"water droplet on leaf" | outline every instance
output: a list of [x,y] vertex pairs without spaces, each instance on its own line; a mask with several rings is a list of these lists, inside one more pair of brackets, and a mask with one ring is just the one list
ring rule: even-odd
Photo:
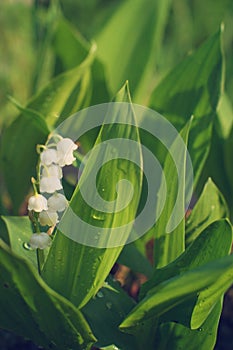
[[103,221],[105,220],[105,216],[103,214],[97,213],[99,214],[96,213],[92,215],[92,217],[94,220]]
[[103,295],[102,291],[98,291],[97,293],[97,297],[101,298],[104,297],[104,293]]
[[32,250],[31,246],[30,245],[28,242],[24,242],[23,244],[23,248],[26,250]]

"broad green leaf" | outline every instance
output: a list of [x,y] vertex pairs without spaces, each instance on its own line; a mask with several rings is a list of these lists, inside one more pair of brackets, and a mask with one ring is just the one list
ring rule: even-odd
[[221,193],[211,179],[209,178],[198,201],[194,207],[186,222],[186,244],[190,244],[207,226],[216,220],[228,217],[228,210],[227,205],[224,198]]
[[153,277],[144,284],[141,289],[141,297],[145,296],[146,293],[152,288],[156,286],[160,283],[187,271],[203,265],[209,262],[223,257],[229,253],[231,245],[232,239],[232,233],[231,228],[227,220],[220,220],[211,224],[207,227],[197,237],[180,256],[174,261],[168,265],[160,269],[155,269],[154,272]]
[[170,6],[170,0],[159,0],[155,2],[148,0],[129,0],[121,2],[100,32],[98,34],[96,38],[98,49],[98,55],[107,68],[109,84],[111,89],[114,94],[127,79],[129,80],[133,95],[133,100],[138,103],[145,102],[148,96],[148,91],[150,90],[155,71],[157,57],[159,57],[161,44],[165,25]]
[[150,100],[149,106],[169,119],[176,128],[180,129],[187,121],[191,114],[195,116],[190,132],[189,149],[193,164],[196,184],[197,182],[209,152],[212,132],[213,119],[215,115],[222,84],[223,60],[221,52],[221,30],[205,42],[199,49],[176,66],[161,82],[155,89]]
[[174,323],[165,323],[161,324],[157,332],[157,336],[155,340],[156,345],[157,349],[170,350],[170,349],[174,350],[187,349],[192,350],[201,349],[199,350],[213,349],[216,342],[218,328],[218,324],[222,308],[222,302],[217,302],[210,314],[206,320],[201,327],[195,330],[192,330],[180,324]]
[[[69,299],[77,306],[82,307],[94,296],[102,285],[119,255],[123,247],[121,246],[116,246],[112,248],[101,248],[101,239],[104,237],[99,236],[93,237],[97,244],[92,247],[78,243],[67,237],[67,235],[75,237],[77,233],[77,227],[75,223],[75,217],[81,218],[87,224],[83,224],[82,229],[78,226],[78,232],[82,237],[86,237],[90,229],[90,225],[101,228],[107,228],[107,232],[105,236],[110,242],[114,237],[113,227],[118,227],[130,223],[122,232],[126,239],[132,228],[132,222],[135,216],[140,196],[141,186],[141,172],[135,163],[119,158],[118,152],[118,148],[111,146],[108,141],[109,146],[104,151],[96,152],[91,151],[80,179],[70,202],[70,207],[64,215],[60,223],[66,236],[59,231],[57,232],[44,267],[43,275],[48,284],[54,289]],[[98,192],[101,193],[105,201],[115,201],[116,205],[118,201],[122,200],[127,202],[127,191],[120,196],[116,196],[116,184],[125,178],[129,179],[134,189],[133,197],[129,205],[117,212],[109,213],[100,212],[91,207],[84,201],[80,189],[88,188],[90,197],[94,199],[96,194],[93,188],[89,189],[91,182],[95,181]],[[117,115],[111,115],[111,124],[105,124],[102,128],[95,144],[98,145],[112,138],[116,139],[120,138],[124,138],[133,140],[137,143],[134,150],[134,155],[127,149],[128,155],[128,159],[134,159],[136,153],[141,160],[141,150],[137,128],[129,125],[115,124],[113,118],[117,118]],[[131,120],[133,121],[134,116],[130,108],[125,115],[125,124]],[[96,169],[96,164],[104,164],[99,171],[97,178],[93,179],[92,172]],[[127,100],[130,101],[129,94],[127,91]],[[115,160],[111,158],[114,153]],[[75,214],[72,220],[72,213]],[[106,163],[108,159],[112,160]]]
[[24,217],[2,216],[2,218],[6,225],[8,232],[11,250],[17,255],[22,257],[32,263],[37,268],[37,264],[36,251],[34,250],[28,249],[27,243],[28,243],[30,238],[33,233],[31,223],[28,217]]
[[95,339],[90,329],[81,312],[76,309],[70,302],[56,293],[47,286],[32,267],[26,261],[12,253],[6,245],[1,241],[0,244],[0,281],[1,285],[0,300],[1,307],[0,322],[1,328],[9,330],[17,334],[30,339],[35,343],[46,348],[62,350],[75,347],[75,349],[90,349],[92,343],[94,343]]
[[67,117],[88,105],[92,95],[92,90],[90,89],[91,79],[91,68],[95,59],[96,51],[94,45],[90,50],[86,58],[80,65],[57,76],[52,80],[48,84],[40,93],[34,96],[28,104],[28,108],[40,112],[46,119],[48,125],[52,126],[63,121]]
[[133,350],[137,348],[134,338],[121,332],[118,328],[119,325],[130,311],[135,305],[135,302],[122,290],[117,281],[112,281],[109,277],[108,282],[112,289],[106,288],[102,288],[95,297],[90,300],[84,307],[82,311],[98,340],[98,341],[95,345],[101,349],[105,346],[112,344],[116,344],[117,348],[128,350]]
[[85,40],[69,22],[61,17],[57,23],[53,38],[53,49],[59,61],[57,64],[59,64],[59,70],[64,71],[74,68],[81,64],[83,60],[87,57],[90,47],[89,43],[85,41]]
[[[155,316],[159,317],[176,306],[180,305],[185,301],[192,301],[195,297],[197,300],[199,293],[205,296],[208,300],[212,299],[210,304],[204,300],[199,300],[191,322],[190,327],[193,329],[200,327],[206,318],[211,311],[211,309],[220,298],[223,293],[227,290],[232,283],[233,279],[233,256],[228,256],[207,264],[203,266],[192,270],[163,282],[150,290],[145,298],[137,305],[123,322],[120,327],[121,329],[125,329],[133,327],[144,320]],[[202,318],[204,312],[206,317]]]
[[1,150],[0,154],[5,182],[12,201],[14,213],[16,213],[19,207],[23,201],[25,196],[29,190],[31,177],[36,175],[36,167],[38,158],[38,154],[36,152],[36,146],[38,143],[42,143],[46,141],[49,131],[45,121],[39,114],[26,108],[23,112],[4,132],[1,144]]
[[186,250],[179,258],[169,265],[161,269],[156,270],[152,279],[143,286],[141,290],[147,291],[146,295],[126,319],[123,324],[132,326],[138,322],[156,315],[164,321],[174,321],[182,323],[192,329],[198,328],[207,318],[213,307],[232,282],[232,275],[230,271],[230,267],[232,263],[232,257],[224,257],[229,253],[232,241],[232,229],[228,222],[224,220],[214,222],[201,234],[197,238]]
[[[151,229],[154,239],[154,262],[156,267],[161,267],[169,263],[182,254],[185,248],[185,228],[184,224],[185,202],[186,184],[187,186],[186,175],[186,165],[187,149],[181,150],[180,147],[180,143],[178,139],[176,139],[171,147],[173,151],[179,155],[176,160],[177,164],[175,164],[170,154],[168,152],[165,162],[163,171],[165,175],[167,187],[166,201],[162,213],[154,227]],[[192,121],[189,122],[182,131],[181,135],[184,140],[184,142],[187,146],[190,127]],[[180,223],[170,232],[168,230],[168,224],[174,224],[176,215],[183,217]],[[177,171],[177,167],[182,167],[182,177],[178,178]],[[165,190],[161,187],[160,192]],[[158,199],[159,201],[160,193],[158,195]],[[174,212],[174,207],[176,211]]]

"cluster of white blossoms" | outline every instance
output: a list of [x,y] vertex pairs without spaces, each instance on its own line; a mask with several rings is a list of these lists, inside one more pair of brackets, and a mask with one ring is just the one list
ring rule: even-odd
[[[59,216],[66,208],[68,204],[67,200],[64,195],[58,192],[63,189],[61,181],[63,176],[62,167],[72,164],[75,159],[72,152],[77,149],[78,146],[69,138],[63,138],[58,135],[55,136],[60,139],[57,143],[53,143],[43,146],[43,150],[40,154],[40,164],[41,168],[40,175],[40,184],[39,182],[40,195],[35,189],[35,195],[29,198],[28,206],[28,210],[38,213],[38,220],[41,226],[47,226],[54,227],[59,221]],[[35,248],[43,249],[47,247],[51,244],[51,238],[46,232],[40,232],[32,235],[29,243],[32,249],[37,249]]]

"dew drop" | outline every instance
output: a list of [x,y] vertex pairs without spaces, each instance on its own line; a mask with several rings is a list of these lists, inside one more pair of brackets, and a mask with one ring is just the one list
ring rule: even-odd
[[104,294],[100,291],[97,292],[97,297],[102,298],[104,297]]
[[94,220],[103,221],[105,220],[105,216],[102,214],[93,214],[92,217]]
[[32,250],[31,246],[30,245],[28,242],[24,242],[23,244],[23,248],[26,250]]

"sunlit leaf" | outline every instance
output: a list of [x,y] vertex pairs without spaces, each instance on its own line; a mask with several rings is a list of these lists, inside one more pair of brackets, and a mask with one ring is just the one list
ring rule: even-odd
[[231,272],[232,260],[232,256],[226,257],[230,250],[232,239],[232,229],[228,222],[224,220],[220,220],[210,225],[189,247],[179,258],[169,265],[161,269],[156,270],[152,279],[143,286],[143,290],[147,292],[144,297],[123,323],[123,328],[132,327],[146,319],[156,316],[161,318],[162,322],[175,321],[183,324],[192,329],[195,329],[201,326],[208,316],[216,302],[221,299],[223,294],[231,284],[233,276]]
[[[126,238],[132,229],[132,222],[135,216],[140,196],[141,184],[141,172],[137,166],[132,162],[117,157],[119,150],[110,146],[103,152],[95,153],[91,152],[70,203],[70,211],[68,210],[63,217],[61,223],[65,231],[72,233],[75,238],[77,228],[79,235],[86,237],[90,229],[89,225],[95,226],[108,229],[107,238],[110,241],[114,236],[112,229],[126,224],[131,222],[122,232]],[[72,301],[75,305],[80,307],[87,303],[90,298],[94,296],[103,283],[124,246],[116,246],[112,248],[101,248],[101,236],[92,238],[97,239],[96,244],[92,247],[83,244],[77,243],[58,231],[54,240],[43,271],[43,276],[49,285],[54,289]],[[80,188],[90,184],[90,181],[96,181],[96,186],[99,193],[102,191],[105,201],[116,201],[116,192],[115,187],[117,183],[126,177],[129,179],[134,189],[134,194],[130,204],[125,207],[125,209],[118,212],[106,213],[99,212],[89,206],[83,199]],[[110,119],[112,124],[107,124],[102,127],[96,142],[96,146],[112,138],[132,139],[138,143],[134,150],[134,155],[137,154],[141,159],[141,150],[137,128],[130,125],[114,124],[114,120]],[[81,218],[83,222],[88,222],[82,228],[75,226],[75,220],[71,219],[69,215],[73,213]],[[107,163],[100,169],[97,179],[92,179],[92,170],[94,170],[98,161],[102,164]],[[131,109],[125,116],[127,122],[134,117]],[[90,198],[95,198],[96,194],[92,187],[89,191]],[[126,89],[126,94],[122,93],[130,101],[128,89],[127,85],[122,89]],[[127,201],[127,192],[122,194],[121,200]],[[106,163],[108,159],[112,157],[112,152],[114,152],[116,158]],[[132,159],[132,155],[129,150],[128,159]],[[98,248],[98,241],[100,245]]]
[[121,2],[100,32],[98,34],[96,38],[98,49],[98,55],[107,68],[109,84],[114,94],[128,78],[132,91],[134,102],[141,103],[148,99],[148,91],[150,91],[152,82],[156,67],[156,59],[159,55],[167,17],[170,6],[170,0],[153,2],[149,0],[130,0]]
[[32,229],[31,223],[28,217],[24,217],[2,216],[3,221],[6,223],[7,230],[8,232],[11,250],[16,254],[26,259],[32,263],[37,268],[37,263],[36,254],[35,250],[31,250],[28,245],[29,240],[33,232]]
[[209,224],[213,222],[222,218],[225,218],[229,216],[227,205],[224,198],[221,193],[211,179],[208,180],[198,201],[195,205],[193,209],[186,222],[186,244],[190,244]]
[[195,179],[195,183],[197,183],[210,149],[213,121],[220,95],[222,83],[223,65],[223,60],[221,50],[221,30],[209,39],[196,51],[176,66],[161,82],[155,89],[151,97],[149,105],[155,110],[168,118],[176,128],[180,129],[187,121],[191,115],[195,116],[190,132],[189,146],[189,150],[193,163]]

